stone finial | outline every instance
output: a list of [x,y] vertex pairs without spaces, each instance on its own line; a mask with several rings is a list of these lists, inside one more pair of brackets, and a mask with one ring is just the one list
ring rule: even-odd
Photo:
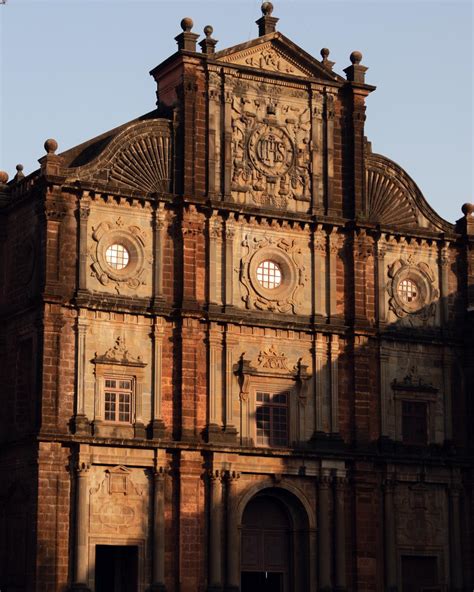
[[353,51],[350,55],[350,60],[352,65],[344,69],[348,81],[364,84],[365,82],[365,72],[369,69],[361,64],[362,57],[362,53],[359,51]]
[[322,62],[323,66],[330,70],[332,70],[333,66],[334,66],[335,62],[329,60],[328,57],[331,51],[327,48],[321,48],[320,53],[322,58]]
[[0,185],[3,185],[7,184],[9,176],[7,172],[4,171],[0,171]]
[[461,208],[462,212],[463,213],[466,218],[474,213],[474,204],[470,203],[464,203]]
[[17,182],[23,179],[25,176],[23,172],[24,167],[23,166],[22,164],[17,164],[16,167],[16,174],[14,178],[14,181]]
[[191,32],[192,28],[193,28],[194,24],[193,20],[189,17],[184,17],[181,21],[180,25],[184,33],[185,32]]
[[191,31],[194,24],[192,19],[190,17],[186,17],[181,20],[180,26],[181,26],[183,32],[176,36],[175,39],[178,45],[179,50],[191,51],[196,52],[196,42],[199,35],[192,33]]
[[202,50],[202,53],[209,54],[213,54],[215,51],[215,47],[218,41],[212,38],[213,28],[211,25],[206,25],[203,30],[205,35],[205,39],[200,42],[199,44]]
[[263,2],[261,8],[262,13],[262,17],[256,21],[259,29],[259,36],[263,36],[276,31],[276,25],[279,19],[272,16],[274,5],[270,2]]
[[54,155],[58,147],[58,144],[56,140],[52,138],[45,140],[44,147],[47,154],[52,154]]
[[356,50],[357,51],[353,51],[350,55],[350,60],[353,65],[359,65],[363,57],[361,52]]

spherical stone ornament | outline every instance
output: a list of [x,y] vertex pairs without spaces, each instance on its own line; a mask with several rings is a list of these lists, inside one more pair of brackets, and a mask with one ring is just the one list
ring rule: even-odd
[[58,144],[56,140],[52,138],[45,140],[44,147],[45,149],[48,154],[54,154],[58,148]]
[[17,164],[16,167],[17,172],[21,173],[23,171],[24,167],[22,164]]
[[363,56],[361,52],[359,51],[353,51],[350,55],[350,60],[353,65],[359,65],[361,61]]
[[209,38],[211,37],[213,32],[213,27],[210,25],[208,25],[204,27],[203,31],[207,38]]
[[272,13],[274,8],[272,3],[270,2],[263,2],[262,6],[261,7],[262,14],[265,16],[270,16]]
[[462,213],[466,216],[467,216],[471,215],[474,211],[474,204],[470,203],[466,203],[461,206]]
[[189,17],[184,17],[181,21],[180,25],[183,31],[185,32],[189,32],[193,29],[194,24],[193,20]]
[[327,48],[322,48],[320,51],[320,55],[321,55],[323,59],[327,59],[330,53],[330,50]]
[[8,181],[8,177],[9,179],[8,173],[4,171],[0,171],[0,184],[6,184]]

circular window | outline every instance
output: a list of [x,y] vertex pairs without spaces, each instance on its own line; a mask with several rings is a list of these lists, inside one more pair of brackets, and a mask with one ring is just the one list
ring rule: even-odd
[[407,304],[415,304],[420,296],[420,291],[416,283],[410,279],[404,279],[399,282],[398,287],[398,294],[401,300]]
[[121,244],[116,243],[111,245],[107,248],[105,254],[106,263],[116,270],[122,270],[128,265],[130,256],[128,250]]
[[265,288],[270,289],[274,289],[280,286],[282,279],[282,275],[281,270],[278,264],[273,261],[269,260],[263,260],[258,266],[256,272],[257,278],[260,284]]

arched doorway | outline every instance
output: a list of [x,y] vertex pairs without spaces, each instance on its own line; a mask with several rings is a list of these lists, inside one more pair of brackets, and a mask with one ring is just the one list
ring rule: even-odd
[[297,498],[286,491],[275,488],[269,488],[258,493],[247,504],[242,515],[241,530],[241,592],[302,592],[307,590],[308,574],[308,523],[304,510]]

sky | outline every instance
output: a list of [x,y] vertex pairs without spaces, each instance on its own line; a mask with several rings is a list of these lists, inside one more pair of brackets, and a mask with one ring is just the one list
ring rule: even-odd
[[[155,108],[155,85],[148,72],[176,50],[175,36],[181,32],[180,21],[186,15],[194,20],[193,31],[202,35],[203,26],[213,25],[218,50],[257,37],[256,19],[260,17],[261,0],[146,0],[0,0],[0,169],[14,177],[16,164],[22,163],[26,174],[38,168],[38,159],[44,155],[44,140],[53,136],[58,142],[60,152]],[[415,181],[430,205],[450,223],[461,217],[461,204],[474,201],[473,182],[473,2],[469,0],[274,0],[274,15],[279,18],[277,29],[319,60],[322,46],[330,49],[335,71],[342,75],[352,50],[360,50],[367,68],[366,81],[378,87],[367,99],[366,133],[374,150],[398,162]]]

